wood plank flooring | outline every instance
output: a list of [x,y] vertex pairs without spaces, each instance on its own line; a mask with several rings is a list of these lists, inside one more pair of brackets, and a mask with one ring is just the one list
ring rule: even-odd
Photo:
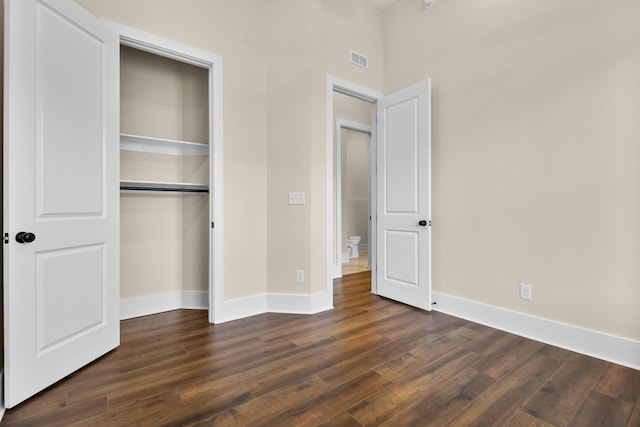
[[346,426],[640,426],[640,372],[550,346],[435,312],[427,313],[370,294],[370,272],[347,276],[335,282],[335,309],[312,316],[300,315],[266,314],[219,325],[208,325],[205,311],[182,310],[122,321],[121,347],[5,414],[2,426]]

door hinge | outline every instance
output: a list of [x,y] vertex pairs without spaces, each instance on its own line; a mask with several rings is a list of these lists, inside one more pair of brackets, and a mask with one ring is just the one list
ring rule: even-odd
[[214,222],[211,222],[211,227],[213,230],[214,226]]
[[8,233],[4,233],[4,243],[7,244],[9,243],[9,235]]
[[432,222],[430,219],[428,222],[428,226],[431,227],[432,226]]

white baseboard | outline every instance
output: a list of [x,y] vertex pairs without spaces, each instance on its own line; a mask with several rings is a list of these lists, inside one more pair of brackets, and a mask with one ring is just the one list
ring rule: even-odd
[[267,311],[275,313],[304,314],[315,314],[324,311],[329,310],[333,308],[333,301],[328,301],[329,294],[325,292],[309,295],[289,294],[269,294],[267,297]]
[[332,279],[342,278],[342,266],[340,265],[338,266],[332,266]]
[[209,295],[207,291],[182,291],[182,295],[181,306],[180,308],[185,309],[200,309],[207,310],[209,307],[208,297]]
[[328,310],[333,308],[333,302],[330,294],[325,292],[311,295],[287,294],[262,294],[249,297],[226,301],[222,305],[216,309],[215,324],[222,323],[264,313],[313,314]]
[[[269,312],[297,314],[313,314],[333,308],[333,301],[327,292],[309,295],[287,294],[261,294],[239,299],[224,301],[221,305],[216,307],[215,318],[215,323],[222,323]],[[208,293],[204,291],[179,291],[142,297],[121,300],[120,306],[121,320],[154,314],[179,309],[208,309]]]
[[359,252],[367,252],[368,250],[368,243],[363,243],[365,244],[359,244],[358,246]]
[[632,368],[640,371],[640,342],[562,323],[488,305],[442,293],[433,292],[434,310],[488,326],[538,341]]
[[177,292],[166,293],[137,298],[125,299],[120,301],[120,316],[121,320],[149,315],[179,309],[208,309],[208,292],[204,291],[175,291]]
[[222,304],[216,305],[215,316],[214,322],[217,324],[265,313],[267,312],[266,294],[261,294],[248,297],[225,301]]

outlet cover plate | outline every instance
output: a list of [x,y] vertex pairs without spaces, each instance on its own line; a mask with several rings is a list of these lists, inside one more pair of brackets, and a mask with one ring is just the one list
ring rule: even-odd
[[523,283],[521,283],[520,286],[520,298],[526,300],[532,300],[532,285]]

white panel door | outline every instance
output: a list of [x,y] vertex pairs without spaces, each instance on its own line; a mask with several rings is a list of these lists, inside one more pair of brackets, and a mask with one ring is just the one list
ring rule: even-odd
[[430,189],[430,81],[425,81],[379,99],[377,106],[377,265],[376,273],[377,293],[382,296],[426,310],[431,310]]
[[69,0],[5,0],[5,128],[4,151],[4,346],[5,406],[12,407],[119,345],[119,185],[118,157],[119,37],[90,14]]

